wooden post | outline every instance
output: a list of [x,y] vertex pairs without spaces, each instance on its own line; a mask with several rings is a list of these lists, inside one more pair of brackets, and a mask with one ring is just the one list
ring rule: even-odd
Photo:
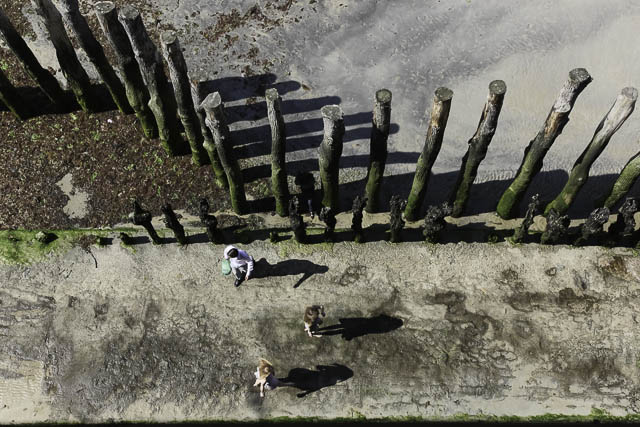
[[150,95],[149,106],[155,117],[160,139],[166,151],[173,156],[186,154],[190,151],[188,146],[181,137],[178,127],[176,102],[163,70],[160,54],[150,38],[144,26],[139,12],[131,6],[124,6],[119,11],[118,18],[123,26],[131,44],[143,78]]
[[196,165],[201,166],[209,163],[208,155],[203,146],[204,139],[200,129],[199,122],[192,99],[187,67],[178,38],[173,30],[162,33],[161,38],[164,57],[168,67],[170,76],[173,86],[179,116],[184,128],[191,149],[192,157],[192,162]]
[[166,202],[161,208],[162,213],[163,211],[165,225],[172,230],[179,244],[184,246],[188,244],[188,240],[184,231],[184,227],[180,223],[177,217],[170,204]]
[[276,204],[276,212],[282,217],[287,216],[289,194],[285,164],[286,144],[286,130],[284,121],[281,110],[281,98],[276,89],[272,88],[266,90],[265,95],[272,139],[271,154],[271,170],[272,192],[274,196]]
[[485,158],[488,147],[495,133],[506,90],[506,85],[504,81],[500,80],[495,80],[489,84],[489,94],[486,102],[476,131],[472,138],[468,141],[468,149],[462,160],[462,164],[450,198],[450,202],[452,206],[451,217],[460,217],[464,211],[467,203],[471,187],[476,177],[478,168],[481,162]]
[[300,206],[300,202],[298,196],[294,196],[289,199],[289,205],[288,210],[289,214],[290,226],[294,233],[294,239],[299,243],[306,243],[307,238],[306,233],[306,228],[302,216],[299,211]]
[[319,219],[325,223],[324,240],[326,242],[334,242],[334,233],[337,222],[335,215],[331,209],[327,207],[322,207],[322,208],[318,215]]
[[0,68],[0,101],[6,105],[9,109],[18,119],[23,120],[27,119],[31,114],[29,107],[20,96],[15,87],[11,83],[2,70]]
[[204,149],[207,151],[212,168],[216,177],[216,183],[218,187],[228,189],[229,186],[227,180],[226,174],[218,156],[214,140],[211,131],[206,124],[206,115],[201,105],[204,99],[200,90],[200,82],[191,80],[190,82],[192,98],[204,140],[203,145]]
[[2,9],[0,7],[0,34],[9,47],[20,60],[28,74],[37,82],[43,92],[55,106],[62,107],[68,104],[68,99],[60,85],[54,76],[41,66],[34,54],[9,20]]
[[323,194],[322,205],[331,208],[336,214],[339,213],[339,161],[342,153],[345,128],[342,109],[337,105],[329,105],[321,108],[321,112],[324,125],[324,136],[321,144],[318,149],[320,175]]
[[207,116],[206,123],[213,135],[219,158],[227,176],[232,207],[235,213],[242,214],[246,212],[246,200],[242,172],[234,155],[230,132],[227,124],[223,104],[219,92],[214,92],[206,97],[201,105]]
[[[129,217],[135,225],[142,225],[148,233],[152,240],[153,244],[161,244],[162,240],[157,233],[154,228],[151,221],[152,220],[152,216],[150,212],[142,209],[142,208],[136,199],[134,202],[134,211],[128,215]],[[124,243],[127,244],[127,242],[123,240]]]
[[626,164],[611,189],[602,206],[612,209],[629,191],[640,175],[640,152],[637,152]]
[[409,195],[404,213],[405,217],[408,221],[414,221],[418,220],[420,212],[426,193],[432,167],[440,150],[450,109],[453,93],[450,89],[443,87],[439,87],[435,92],[429,125],[423,150],[417,162],[416,169],[411,190]]
[[125,90],[119,78],[109,63],[102,47],[96,39],[90,29],[85,18],[80,13],[78,4],[78,0],[59,0],[63,15],[68,25],[73,30],[80,45],[87,55],[89,59],[95,67],[105,85],[109,91],[115,104],[120,111],[125,114],[134,113],[127,100]]
[[554,209],[551,209],[546,217],[546,224],[545,231],[542,233],[540,243],[543,244],[553,244],[559,242],[566,234],[571,221],[567,215],[560,216]]
[[387,156],[387,144],[390,127],[392,92],[386,89],[381,89],[376,92],[373,113],[371,137],[370,138],[370,152],[365,191],[365,197],[367,200],[366,211],[370,213],[378,212],[379,208],[379,195],[384,173]]
[[202,198],[199,205],[199,216],[200,220],[206,228],[206,233],[209,239],[212,243],[219,244],[224,242],[222,235],[220,231],[217,227],[218,223],[217,218],[213,215],[209,214],[209,204],[207,198]]
[[507,239],[513,243],[521,243],[525,240],[528,235],[529,228],[530,228],[534,221],[534,217],[538,214],[540,202],[538,193],[531,197],[525,216],[520,226],[516,228],[513,235]]
[[603,226],[608,222],[610,214],[609,208],[603,207],[597,208],[591,212],[581,227],[581,235],[574,243],[575,246],[583,246],[592,243],[596,245],[600,244],[600,237],[602,237]]
[[544,157],[555,140],[561,133],[564,127],[569,122],[569,115],[578,96],[591,81],[592,79],[588,72],[583,68],[575,68],[569,74],[569,78],[563,87],[550,112],[542,128],[525,149],[524,157],[515,178],[499,200],[496,210],[497,214],[503,219],[510,219],[516,215],[518,206],[534,176],[541,170]]
[[351,227],[353,234],[353,238],[355,243],[363,243],[364,240],[362,224],[363,220],[363,211],[367,202],[367,198],[363,198],[362,196],[356,196],[353,201],[351,210],[352,216],[352,222]]
[[427,243],[437,243],[439,240],[441,232],[446,228],[447,223],[444,218],[451,214],[452,207],[448,202],[444,202],[439,205],[432,205],[428,207],[424,219],[423,235]]
[[115,4],[110,1],[103,1],[95,4],[96,15],[103,31],[110,43],[115,54],[124,84],[126,96],[140,123],[145,136],[150,139],[158,137],[158,131],[154,116],[148,105],[150,98],[148,91],[144,83],[141,73],[128,37],[122,25],[118,20]]
[[404,227],[405,223],[402,218],[402,214],[405,209],[407,204],[406,200],[402,199],[400,195],[393,195],[390,201],[390,242],[394,243],[398,243],[402,241],[402,230]]
[[90,79],[82,66],[69,39],[63,24],[62,17],[59,12],[50,0],[34,0],[37,7],[37,12],[42,18],[49,34],[55,49],[57,58],[63,74],[65,77],[69,86],[73,92],[80,107],[86,112],[96,111],[97,101],[96,97],[92,93]]
[[634,88],[630,87],[626,87],[622,91],[609,111],[599,124],[590,142],[573,166],[568,180],[563,189],[554,200],[547,205],[545,209],[545,215],[552,207],[560,214],[565,213],[569,208],[580,190],[587,180],[591,166],[606,147],[614,133],[616,132],[629,116],[633,112],[638,95],[638,91]]

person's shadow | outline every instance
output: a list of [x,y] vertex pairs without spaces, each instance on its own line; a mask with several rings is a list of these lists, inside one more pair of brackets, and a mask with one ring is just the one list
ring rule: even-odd
[[339,318],[340,324],[332,325],[317,329],[313,334],[320,335],[335,335],[342,334],[342,338],[348,341],[354,338],[370,334],[377,334],[389,332],[399,328],[403,325],[403,321],[400,319],[383,314],[370,318]]
[[303,368],[295,368],[290,370],[287,377],[278,379],[282,386],[291,386],[304,391],[297,394],[298,399],[323,388],[335,385],[340,382],[347,380],[353,376],[353,371],[346,366],[335,363],[331,365],[317,365],[315,370],[311,370]]
[[303,274],[303,276],[297,281],[293,287],[295,288],[299,287],[302,283],[314,274],[323,274],[328,271],[328,267],[324,265],[319,265],[307,260],[293,259],[282,261],[276,264],[271,264],[264,258],[262,258],[255,262],[253,277],[258,278],[295,275]]

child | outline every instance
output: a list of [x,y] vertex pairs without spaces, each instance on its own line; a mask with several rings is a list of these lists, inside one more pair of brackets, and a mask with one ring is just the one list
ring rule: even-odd
[[308,333],[309,337],[321,337],[321,335],[314,335],[314,333],[318,328],[319,325],[322,324],[322,319],[320,318],[320,314],[325,317],[324,306],[320,305],[307,306],[303,317],[304,327],[305,331]]
[[254,266],[254,259],[248,253],[229,244],[224,250],[224,258],[230,261],[230,265],[233,273],[236,279],[235,280],[234,286],[237,287],[245,280],[250,280]]
[[275,371],[271,363],[265,359],[259,358],[259,364],[255,373],[256,380],[253,386],[260,386],[260,396],[264,398],[264,389],[268,390],[272,390],[276,388],[279,384],[278,378],[275,378]]

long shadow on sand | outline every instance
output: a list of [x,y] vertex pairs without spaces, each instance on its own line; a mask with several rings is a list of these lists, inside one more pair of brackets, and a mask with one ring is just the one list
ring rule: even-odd
[[303,368],[295,368],[290,370],[286,378],[278,378],[282,386],[289,386],[297,388],[304,391],[302,393],[298,393],[297,397],[301,398],[321,389],[327,387],[335,385],[352,377],[354,373],[349,367],[335,363],[331,365],[317,365],[315,370],[311,370]]
[[370,334],[378,334],[390,332],[401,327],[404,323],[401,319],[389,316],[385,314],[381,314],[371,318],[343,318],[339,319],[339,324],[327,326],[316,330],[315,335],[336,335],[341,334],[343,339],[349,341],[354,338]]

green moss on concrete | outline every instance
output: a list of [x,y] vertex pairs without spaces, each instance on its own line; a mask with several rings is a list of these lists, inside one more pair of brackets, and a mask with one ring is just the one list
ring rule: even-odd
[[[326,242],[305,244],[298,243],[294,238],[291,232],[280,233],[280,238],[282,239],[289,235],[289,239],[282,240],[274,244],[277,245],[279,257],[286,258],[296,255],[310,255],[316,252],[324,251],[327,252],[333,252],[334,243],[330,242]],[[306,231],[308,237],[318,235],[322,235],[324,232],[324,228],[308,228]]]

